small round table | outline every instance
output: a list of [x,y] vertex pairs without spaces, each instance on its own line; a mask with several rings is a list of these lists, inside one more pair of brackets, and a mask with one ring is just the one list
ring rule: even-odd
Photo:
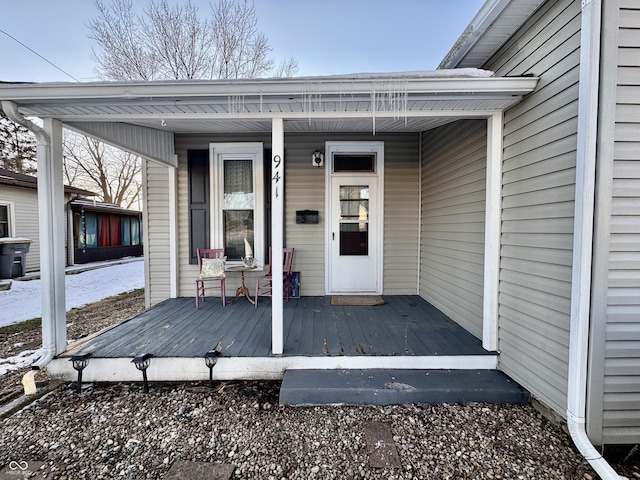
[[224,269],[229,272],[240,272],[241,276],[241,284],[238,288],[235,297],[226,305],[232,306],[242,295],[253,305],[255,305],[255,301],[251,297],[248,289],[245,284],[244,272],[247,271],[254,270],[258,267],[250,267],[242,265],[238,266],[231,266]]

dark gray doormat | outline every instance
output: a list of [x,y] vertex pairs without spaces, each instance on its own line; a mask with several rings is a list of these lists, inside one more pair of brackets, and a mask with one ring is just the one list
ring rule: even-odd
[[388,468],[400,467],[401,465],[397,449],[393,440],[391,429],[387,424],[377,421],[370,421],[365,424],[365,435],[367,446],[367,451],[369,458],[369,465],[373,468]]
[[385,302],[381,296],[351,296],[341,295],[337,296],[335,295],[331,297],[331,306],[374,306],[383,305]]
[[216,480],[229,480],[235,470],[235,465],[200,462],[184,461],[175,461],[167,474],[164,478],[167,480],[199,479]]

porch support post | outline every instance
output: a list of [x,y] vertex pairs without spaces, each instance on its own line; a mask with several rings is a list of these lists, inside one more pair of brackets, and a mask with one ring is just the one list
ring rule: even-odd
[[178,272],[178,221],[177,206],[178,202],[177,195],[177,168],[170,166],[168,167],[168,190],[169,212],[169,246],[170,298],[178,298],[178,285],[179,281]]
[[63,134],[63,123],[57,120],[48,118],[44,120],[43,127],[50,140],[49,146],[38,143],[37,150],[38,207],[40,230],[40,261],[41,283],[42,325],[43,346],[46,355],[52,353],[54,355],[62,353],[66,347],[65,270],[65,237],[64,230],[65,222],[60,219],[64,210],[63,156],[62,152]]
[[483,348],[489,351],[496,351],[498,340],[498,297],[501,229],[502,167],[503,133],[503,112],[497,112],[487,119],[487,157],[486,180],[485,231],[484,270],[483,331]]
[[283,258],[284,236],[284,192],[285,180],[284,175],[285,171],[284,158],[284,122],[282,118],[273,118],[272,123],[272,172],[271,185],[272,189],[271,202],[272,260],[271,268],[273,281],[272,286],[272,354],[283,354],[283,282],[277,279],[283,279]]

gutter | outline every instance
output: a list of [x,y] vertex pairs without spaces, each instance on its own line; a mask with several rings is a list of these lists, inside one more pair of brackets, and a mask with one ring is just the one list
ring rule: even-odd
[[586,401],[588,393],[587,374],[590,327],[590,295],[591,287],[595,200],[596,150],[598,123],[600,37],[602,11],[602,0],[582,0],[578,121],[577,144],[576,185],[571,306],[567,401],[567,422],[570,436],[579,451],[603,480],[619,480],[627,478],[617,474],[589,440],[586,430]]
[[[51,151],[50,147],[51,141],[49,136],[43,128],[26,119],[19,111],[16,103],[2,99],[1,106],[7,118],[35,133],[37,146],[44,151],[44,162],[49,163],[50,161]],[[46,366],[54,357],[56,353],[55,328],[55,319],[52,315],[48,319],[43,316],[42,320],[43,338],[43,356],[31,366],[33,370],[38,370]],[[33,383],[33,374],[29,371],[23,378],[23,382]],[[45,324],[45,320],[50,321],[49,325]]]

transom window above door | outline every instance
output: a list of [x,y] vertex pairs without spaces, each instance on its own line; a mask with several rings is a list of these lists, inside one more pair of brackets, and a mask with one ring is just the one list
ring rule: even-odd
[[358,172],[365,173],[375,173],[376,157],[375,153],[333,153],[333,173],[354,173]]

